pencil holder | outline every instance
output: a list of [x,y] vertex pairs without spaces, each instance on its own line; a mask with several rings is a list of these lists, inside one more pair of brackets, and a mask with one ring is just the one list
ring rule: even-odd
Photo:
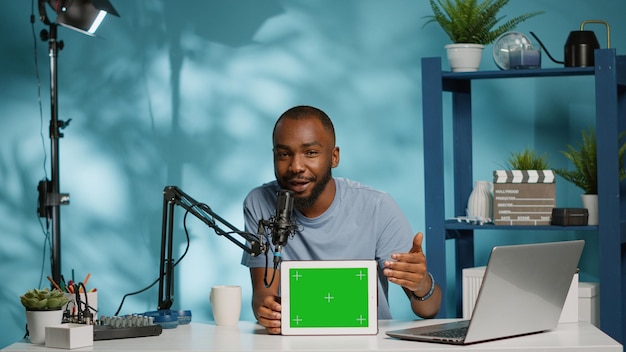
[[71,320],[83,315],[79,315],[79,309],[81,313],[87,308],[91,312],[92,316],[92,320],[96,320],[98,311],[98,291],[94,292],[80,293],[79,298],[80,302],[76,302],[76,294],[69,293],[65,293],[64,296],[69,300],[67,304],[63,309],[70,314],[70,320]]

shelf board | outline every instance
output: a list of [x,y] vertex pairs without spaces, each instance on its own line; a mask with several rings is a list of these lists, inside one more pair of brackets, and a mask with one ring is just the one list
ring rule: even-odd
[[518,230],[551,231],[598,231],[598,225],[590,226],[568,226],[546,225],[517,225],[513,226],[507,225],[503,225],[485,224],[481,225],[462,222],[458,222],[457,220],[446,220],[445,227],[446,230],[507,230],[505,231],[514,230]]
[[595,71],[595,67],[568,67],[564,68],[529,69],[514,69],[510,70],[488,71],[460,72],[442,72],[442,78],[445,80],[463,80],[486,79],[502,78],[545,77],[572,76],[577,76],[594,75]]

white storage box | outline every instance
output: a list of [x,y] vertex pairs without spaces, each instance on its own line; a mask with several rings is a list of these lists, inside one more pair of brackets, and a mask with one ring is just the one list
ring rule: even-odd
[[579,282],[579,299],[578,303],[579,321],[587,321],[598,327],[600,326],[600,310],[599,293],[600,289],[598,283],[586,282]]
[[[469,268],[463,269],[462,273],[463,309],[463,319],[470,319],[482,282],[486,267],[481,267]],[[575,274],[558,323],[573,322],[577,322],[579,319],[579,304],[578,278],[578,274]]]
[[462,270],[462,286],[463,296],[462,300],[463,306],[463,319],[470,319],[472,314],[481,285],[486,267],[482,266],[483,267],[466,268]]
[[579,275],[580,274],[576,273],[573,278],[563,309],[560,316],[559,323],[565,323],[578,322],[579,320],[578,302],[579,292]]
[[65,324],[50,326],[46,327],[45,347],[50,348],[55,348],[70,349],[93,346],[93,325],[75,324],[69,323],[71,324]]

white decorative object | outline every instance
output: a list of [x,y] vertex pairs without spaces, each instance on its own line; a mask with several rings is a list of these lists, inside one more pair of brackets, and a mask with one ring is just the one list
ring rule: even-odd
[[588,221],[587,225],[598,225],[598,194],[581,194],[581,198],[584,209],[585,207],[588,211]]
[[467,207],[467,214],[468,218],[479,219],[487,219],[489,223],[493,217],[493,203],[492,184],[487,181],[476,181],[473,189],[469,197]]
[[[492,55],[495,63],[501,70],[505,70],[517,68],[539,68],[541,61],[540,50],[534,47],[533,43],[527,36],[522,33],[513,31],[509,31],[499,36],[492,45]],[[529,59],[528,54],[536,56],[532,58],[532,64],[529,65]],[[525,53],[527,56],[523,57]]]
[[482,59],[482,56],[484,45],[480,44],[471,44],[457,43],[455,44],[449,44],[445,46],[447,53],[448,62],[453,72],[466,72],[477,71]]
[[93,329],[94,325],[86,324],[81,324],[69,323],[67,324],[55,325],[46,327],[45,347],[48,348],[71,349],[93,346],[93,340],[94,334]]

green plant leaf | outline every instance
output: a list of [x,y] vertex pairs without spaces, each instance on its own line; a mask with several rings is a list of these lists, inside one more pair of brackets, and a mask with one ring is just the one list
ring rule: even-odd
[[507,166],[509,170],[545,170],[550,169],[548,161],[548,157],[545,153],[540,155],[536,154],[534,150],[527,148],[522,152],[512,153],[507,162],[508,166]]
[[23,306],[28,310],[57,310],[62,308],[69,300],[65,297],[61,291],[57,290],[50,290],[47,288],[42,290],[34,289],[27,291],[24,295],[20,296],[20,300]]
[[439,24],[444,31],[454,43],[462,43],[489,44],[496,40],[500,35],[513,29],[520,23],[525,21],[530,18],[543,13],[543,11],[536,11],[517,16],[497,26],[500,21],[504,20],[505,16],[498,16],[498,14],[503,7],[508,4],[509,0],[485,0],[480,3],[475,0],[429,0],[434,15],[426,16],[427,20],[424,25],[435,22]]
[[[597,165],[597,146],[596,133],[592,127],[587,131],[585,130],[581,131],[581,140],[577,144],[577,148],[571,145],[567,145],[567,150],[561,152],[574,166],[573,170],[564,169],[564,168],[555,169],[555,173],[584,191],[585,194],[598,194]],[[619,181],[626,179],[626,171],[624,168],[624,156],[626,152],[626,131],[619,134],[618,164],[619,168],[618,173]]]

